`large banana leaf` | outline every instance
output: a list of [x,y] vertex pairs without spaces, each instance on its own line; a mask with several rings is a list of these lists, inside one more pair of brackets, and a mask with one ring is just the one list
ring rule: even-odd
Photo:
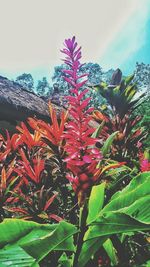
[[[53,225],[45,224],[40,224],[30,221],[26,221],[18,219],[5,219],[0,225],[0,245],[2,249],[0,251],[0,264],[5,266],[9,266],[9,262],[17,261],[17,258],[14,258],[14,254],[13,251],[17,249],[18,261],[15,266],[24,266],[20,262],[30,261],[32,263],[25,266],[39,266],[35,264],[35,259],[37,264],[41,260],[50,252],[54,250],[70,251],[74,251],[73,234],[77,232],[76,227],[64,221],[63,221],[58,224],[51,224]],[[7,254],[10,255],[7,259]]]
[[[26,221],[19,219],[5,219],[4,221],[0,223],[0,247],[4,247],[3,246],[11,243],[16,242],[22,238],[22,237],[27,235],[29,233],[34,229],[39,229],[41,226],[37,223],[30,221]],[[52,230],[51,231],[55,229],[55,226],[52,226]]]
[[109,237],[113,234],[133,232],[143,231],[146,230],[150,230],[150,172],[146,172],[141,174],[134,178],[126,188],[121,191],[114,194],[110,201],[99,213],[96,220],[89,227],[86,233],[84,238],[84,242],[80,256],[79,261],[79,265],[80,267],[84,266],[89,259],[89,255],[90,251],[94,254],[103,242]]
[[[90,223],[95,220],[101,210],[103,206],[104,200],[105,182],[102,183],[102,184],[95,186],[93,186],[90,197],[88,207],[88,211],[87,224]],[[77,266],[83,266],[90,260],[91,256],[95,254],[95,253],[103,244],[107,239],[109,237],[105,236],[100,239],[98,238],[96,238],[92,240],[88,240],[85,242],[84,242],[83,246],[79,259],[79,265]]]
[[70,224],[63,221],[62,221],[52,233],[48,233],[48,234],[41,238],[37,238],[37,239],[31,241],[27,241],[23,240],[21,243],[21,247],[31,255],[39,261],[45,257],[48,253],[54,250],[61,250],[66,251],[64,250],[74,251],[73,239],[72,235],[73,236],[77,231],[76,227]]
[[0,250],[0,266],[3,267],[9,266],[16,267],[14,266],[23,267],[32,266],[37,267],[39,266],[37,262],[36,264],[36,259],[35,259],[25,252],[21,247],[17,246],[16,247],[9,249],[5,249]]
[[119,191],[113,195],[109,203],[103,208],[102,212],[111,211],[115,211],[125,207],[128,207],[134,202],[138,199],[145,196],[150,195],[150,172],[145,172],[140,174],[133,179],[128,186],[127,186],[121,191]]

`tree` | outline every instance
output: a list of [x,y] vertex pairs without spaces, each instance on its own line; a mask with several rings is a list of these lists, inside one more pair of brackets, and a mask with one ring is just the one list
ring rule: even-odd
[[22,84],[22,87],[32,92],[34,91],[34,82],[33,78],[31,74],[23,73],[23,74],[19,76],[16,78],[16,82],[20,84],[21,86]]
[[80,73],[81,71],[81,75],[83,73],[87,73],[88,75],[88,82],[91,84],[95,84],[99,83],[102,79],[102,69],[99,64],[95,63],[92,63],[91,62],[84,64],[81,68]]
[[[83,65],[80,70],[80,75],[84,74],[82,73],[87,73],[88,75],[88,82],[94,84],[96,84],[100,82],[102,78],[102,70],[99,64],[90,62]],[[61,64],[60,66],[56,66],[54,69],[54,74],[52,78],[52,81],[58,84],[61,91],[62,89],[64,92],[69,89],[68,86],[67,82],[64,80],[64,76],[65,76],[63,72],[64,69],[69,69],[69,67],[65,64]]]
[[141,91],[143,90],[148,92],[148,90],[150,83],[150,64],[138,63],[137,61],[136,64],[134,74],[135,74],[134,77],[134,81],[136,81],[139,89]]
[[57,84],[58,84],[59,89],[62,93],[63,91],[63,94],[67,94],[69,89],[68,83],[64,80],[64,76],[65,76],[63,72],[64,69],[68,69],[68,66],[66,64],[62,64],[60,65],[55,67],[54,69],[54,73],[52,79],[53,82]]
[[[83,65],[80,70],[79,75],[86,73],[88,74],[88,81],[85,85],[86,88],[89,84],[95,84],[100,83],[100,82],[102,79],[102,75],[103,73],[101,68],[99,64],[95,63],[87,63]],[[70,86],[68,84],[64,79],[64,77],[67,77],[67,74],[62,72],[65,69],[69,69],[69,68],[66,64],[62,64],[60,65],[55,67],[54,69],[54,73],[52,79],[53,82],[58,84],[61,93],[62,91],[63,95],[65,95],[69,93]],[[89,94],[92,98],[91,102],[92,102],[91,104],[95,106],[99,106],[100,103],[102,103],[102,98],[93,91],[91,90]]]
[[43,96],[47,94],[49,94],[49,92],[51,89],[51,88],[48,82],[46,77],[43,77],[42,80],[39,80],[37,85],[36,90],[38,95]]

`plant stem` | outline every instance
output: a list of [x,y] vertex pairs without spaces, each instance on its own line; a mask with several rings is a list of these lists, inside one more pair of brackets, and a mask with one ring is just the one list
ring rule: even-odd
[[88,213],[87,204],[87,200],[86,200],[84,205],[81,211],[80,217],[80,221],[79,225],[80,231],[78,237],[77,244],[77,248],[74,259],[73,266],[73,267],[77,267],[78,263],[78,261],[80,254],[82,248],[84,235],[87,229],[86,222],[87,217]]

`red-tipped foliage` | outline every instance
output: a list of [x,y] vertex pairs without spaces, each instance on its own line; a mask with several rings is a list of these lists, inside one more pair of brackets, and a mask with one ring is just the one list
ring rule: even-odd
[[16,169],[15,167],[15,171],[21,178],[22,176],[23,181],[27,184],[28,184],[28,180],[34,182],[35,184],[39,184],[41,180],[43,171],[45,166],[45,160],[40,158],[38,155],[37,155],[32,158],[32,162],[28,160],[23,150],[21,148],[19,151],[21,158],[22,159],[18,161],[18,165]]
[[[49,110],[51,123],[50,124],[45,122],[44,121],[31,118],[28,119],[28,122],[31,128],[34,129],[34,136],[37,132],[40,140],[41,138],[41,137],[48,141],[52,144],[56,146],[61,146],[62,140],[62,136],[67,118],[67,112],[62,111],[60,115],[60,122],[59,122],[57,117],[57,113],[55,109],[49,101]],[[40,141],[41,143],[41,140]]]
[[81,88],[86,84],[87,78],[86,80],[87,74],[84,75],[85,79],[78,75],[81,65],[80,61],[81,57],[81,48],[77,44],[74,37],[71,39],[65,40],[65,47],[62,51],[67,57],[63,60],[70,68],[70,70],[64,70],[66,77],[63,78],[72,86],[70,91],[71,95],[67,97],[68,101],[70,105],[69,112],[72,119],[66,126],[67,129],[64,135],[66,140],[66,144],[64,148],[68,155],[65,160],[67,163],[67,168],[73,173],[67,177],[71,182],[73,186],[74,191],[77,193],[80,203],[82,202],[85,195],[89,191],[91,187],[96,181],[98,177],[96,174],[97,170],[96,168],[97,164],[101,158],[101,156],[98,149],[94,148],[97,139],[91,137],[95,129],[88,125],[91,120],[92,120],[91,113],[93,111],[93,107],[88,109],[90,98],[86,96],[88,89]]
[[20,140],[20,136],[18,134],[14,134],[11,138],[8,131],[6,129],[6,138],[4,138],[0,133],[0,162],[1,162],[5,161],[7,157],[10,153],[11,152],[15,151],[19,146],[21,144]]
[[22,121],[21,126],[17,126],[16,128],[20,133],[20,143],[22,144],[26,144],[26,145],[30,151],[33,147],[38,146],[43,146],[43,142],[41,140],[41,136],[40,132],[35,129],[33,133],[33,134],[30,132],[26,125],[25,125]]

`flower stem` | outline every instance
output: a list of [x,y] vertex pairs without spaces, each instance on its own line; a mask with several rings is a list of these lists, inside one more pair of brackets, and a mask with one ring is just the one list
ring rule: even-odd
[[77,267],[78,265],[78,261],[82,247],[83,243],[83,239],[86,231],[87,229],[86,222],[88,213],[87,204],[87,200],[86,200],[83,207],[81,208],[80,213],[81,211],[80,215],[80,219],[79,224],[80,231],[78,237],[77,244],[77,248],[74,259],[73,266],[73,267]]

